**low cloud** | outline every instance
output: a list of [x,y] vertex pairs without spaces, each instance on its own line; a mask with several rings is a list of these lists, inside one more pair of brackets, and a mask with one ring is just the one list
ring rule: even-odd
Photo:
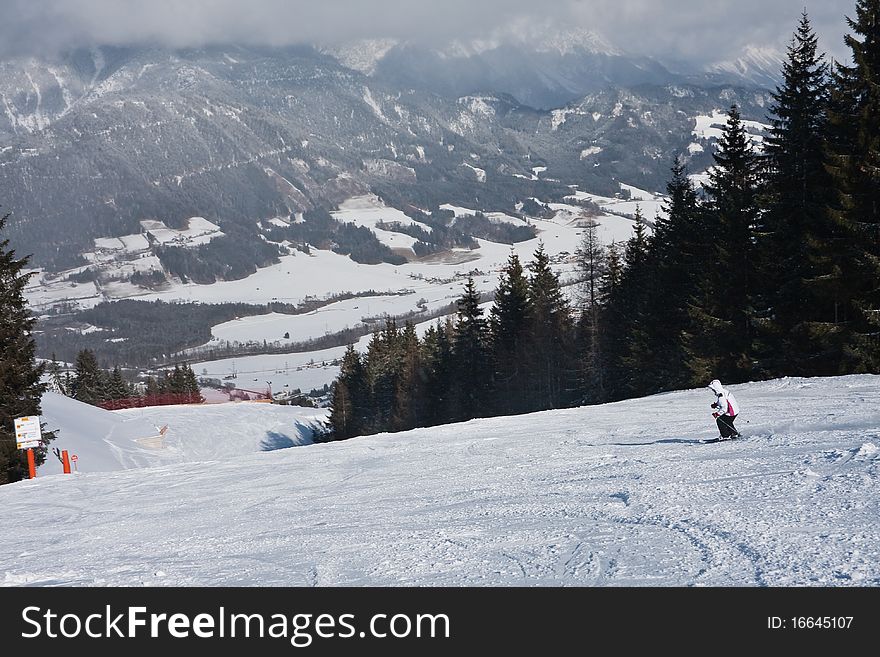
[[[158,45],[175,48],[222,44],[281,46],[305,43],[337,44],[363,38],[392,38],[439,45],[455,39],[466,41],[497,35],[505,26],[530,22],[577,26],[596,31],[623,50],[670,60],[712,61],[737,57],[747,45],[784,47],[795,28],[805,0],[549,0],[540,4],[530,0],[353,0],[79,0],[0,0],[3,8],[0,24],[0,53],[6,56],[58,52],[77,47],[97,45]],[[824,50],[837,57],[846,57],[844,15],[854,13],[854,0],[814,0],[814,7],[807,6]]]

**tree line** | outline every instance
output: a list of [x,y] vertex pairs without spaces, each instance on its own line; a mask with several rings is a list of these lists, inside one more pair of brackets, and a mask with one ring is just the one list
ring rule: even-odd
[[569,303],[542,247],[538,249],[526,273],[517,255],[511,253],[488,317],[482,307],[482,297],[471,277],[458,304],[456,317],[430,326],[420,339],[411,321],[400,327],[390,319],[383,328],[375,330],[363,356],[350,346],[342,360],[340,374],[334,385],[330,421],[334,438],[346,438],[361,434],[403,430],[419,426],[429,426],[487,416],[532,411],[568,404],[576,393],[577,372],[568,358],[574,338]]
[[540,247],[526,275],[516,255],[509,257],[487,319],[478,305],[472,280],[464,290],[456,317],[429,329],[421,340],[409,323],[402,330],[392,323],[375,333],[364,356],[349,348],[334,387],[330,434],[336,438],[586,403],[596,403],[703,385],[714,377],[732,383],[783,376],[817,376],[880,371],[880,85],[880,6],[876,1],[858,0],[846,42],[852,52],[852,65],[826,62],[805,12],[791,41],[770,112],[770,126],[761,150],[753,145],[736,106],[732,106],[703,189],[696,189],[681,155],[672,164],[664,215],[657,217],[650,235],[640,212],[636,214],[634,236],[624,244],[601,245],[595,222],[587,220],[576,256],[581,280],[577,294],[568,300]]
[[84,403],[107,408],[122,408],[135,406],[189,403],[204,403],[196,375],[188,364],[176,364],[173,369],[163,370],[158,377],[151,376],[141,385],[127,381],[118,365],[111,370],[101,368],[95,355],[91,350],[85,349],[78,353],[74,365],[73,373],[63,372],[54,357],[46,368],[55,390]]

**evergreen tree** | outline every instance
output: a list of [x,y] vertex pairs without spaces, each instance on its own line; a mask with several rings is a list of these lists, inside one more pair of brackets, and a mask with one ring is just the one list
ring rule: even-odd
[[204,403],[205,400],[201,393],[197,377],[189,364],[186,364],[182,369],[182,375],[184,390],[187,397],[187,403],[198,404]]
[[492,373],[494,385],[493,413],[503,415],[521,412],[527,407],[529,389],[526,368],[528,338],[530,326],[529,285],[518,256],[512,252],[500,277],[489,319]]
[[339,376],[334,384],[329,422],[334,438],[338,440],[350,438],[364,433],[366,428],[368,408],[370,402],[368,398],[369,390],[367,385],[365,368],[360,355],[350,344],[342,360]]
[[110,374],[108,387],[109,391],[109,399],[114,400],[124,399],[130,397],[130,388],[123,378],[119,367],[117,364]]
[[619,243],[612,241],[607,249],[606,256],[606,266],[600,281],[600,298],[604,301],[603,305],[607,305],[608,301],[615,293],[622,279],[624,266],[623,254]]
[[712,372],[713,377],[732,382],[749,380],[754,374],[753,362],[756,312],[753,304],[758,290],[756,253],[753,244],[760,217],[760,207],[758,198],[759,162],[752,148],[738,109],[734,104],[728,112],[728,119],[713,157],[716,164],[710,172],[706,190],[710,197],[707,231],[712,240],[709,252],[713,264],[702,278],[702,293],[698,294],[692,317],[699,324],[695,330],[699,337],[694,343],[704,363],[699,368]]
[[453,421],[457,416],[455,405],[456,401],[454,391],[456,387],[455,378],[455,365],[453,347],[454,326],[450,317],[445,322],[438,321],[436,328],[431,328],[426,334],[422,347],[422,354],[427,380],[425,387],[425,393],[430,400],[424,411],[422,424],[428,427]]
[[480,307],[481,300],[472,277],[469,277],[462,296],[457,303],[458,308],[453,347],[455,379],[457,384],[456,409],[458,420],[465,420],[488,415],[488,402],[492,395],[491,370],[489,360],[487,323]]
[[399,356],[397,362],[398,369],[395,382],[394,406],[391,418],[390,431],[401,431],[420,426],[424,420],[423,406],[424,398],[424,373],[421,360],[421,351],[418,337],[414,325],[408,321],[400,335],[399,346]]
[[604,382],[604,365],[601,354],[600,327],[600,314],[604,301],[602,281],[606,274],[607,264],[606,250],[599,239],[598,230],[599,224],[590,217],[584,222],[582,237],[575,254],[579,280],[578,295],[579,316],[577,326],[577,348],[580,365],[579,386],[581,400],[598,401],[605,397]]
[[840,330],[835,325],[834,308],[843,284],[840,268],[835,266],[831,254],[839,237],[826,209],[832,201],[832,186],[825,146],[828,138],[829,76],[808,17],[804,12],[788,50],[788,55],[783,67],[783,83],[773,96],[770,134],[766,140],[766,237],[759,241],[765,310],[764,335],[766,344],[763,359],[770,374],[811,375],[836,374],[840,358]]
[[[24,450],[17,450],[14,426],[14,418],[41,415],[40,402],[46,387],[41,381],[44,367],[35,361],[35,345],[32,335],[35,322],[28,309],[23,291],[31,275],[23,273],[29,258],[16,258],[14,250],[8,248],[8,240],[4,239],[0,242],[0,484],[17,481],[27,476],[28,468]],[[34,449],[36,465],[43,464],[46,454],[46,446],[54,437],[53,433],[43,431],[43,446]],[[3,231],[9,215],[0,218],[0,235]]]
[[614,265],[612,261],[611,275],[604,283],[610,294],[602,313],[602,349],[605,366],[605,384],[606,398],[612,400],[635,396],[643,393],[647,383],[653,375],[649,363],[651,356],[649,338],[651,321],[647,314],[651,280],[648,268],[648,240],[645,223],[639,207],[637,206],[634,221],[634,233],[624,246],[624,265],[615,284]]
[[74,365],[73,397],[79,401],[93,405],[97,405],[108,398],[104,372],[100,368],[94,353],[88,349],[83,349],[77,355]]
[[366,367],[371,393],[370,397],[371,403],[368,424],[363,428],[369,433],[376,433],[390,430],[392,412],[394,408],[400,357],[399,342],[399,332],[394,320],[387,320],[384,329],[376,329],[367,348]]
[[49,376],[49,380],[48,389],[56,393],[68,396],[71,393],[68,387],[69,379],[69,373],[62,372],[61,364],[58,360],[54,351],[51,356],[51,361],[47,367],[46,372]]
[[144,396],[147,398],[154,398],[162,393],[161,389],[160,384],[156,377],[149,376],[146,381]]
[[668,199],[665,204],[665,216],[658,216],[649,248],[649,273],[651,289],[647,299],[647,316],[651,318],[649,333],[650,371],[655,379],[642,390],[653,392],[697,385],[702,382],[702,374],[695,379],[693,369],[694,356],[689,349],[689,341],[695,330],[690,308],[698,295],[703,280],[714,265],[712,259],[712,228],[706,225],[704,214],[682,158],[676,157],[671,168],[671,178],[667,185]]
[[880,218],[880,0],[857,0],[855,18],[846,18],[853,33],[846,36],[844,40],[852,52],[852,66],[839,65],[834,72],[830,117],[830,168],[836,193],[831,215],[840,240],[830,257],[835,266],[840,267],[843,284],[835,291],[834,326],[842,333],[839,366],[841,372],[880,372]]
[[531,313],[529,349],[530,381],[532,386],[531,405],[534,411],[565,406],[576,397],[577,367],[572,356],[572,320],[570,307],[562,292],[558,277],[552,270],[544,246],[540,244],[529,267],[530,271],[528,300]]

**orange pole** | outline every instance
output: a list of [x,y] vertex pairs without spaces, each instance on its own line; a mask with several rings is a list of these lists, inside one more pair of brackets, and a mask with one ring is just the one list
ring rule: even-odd
[[62,450],[62,454],[63,474],[71,474],[71,469],[70,462],[68,452],[67,450]]
[[35,459],[33,448],[28,448],[27,451],[28,462],[30,479],[36,478]]

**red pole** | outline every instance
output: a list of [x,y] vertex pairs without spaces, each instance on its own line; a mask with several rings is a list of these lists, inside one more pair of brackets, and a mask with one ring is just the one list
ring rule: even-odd
[[70,462],[68,452],[67,450],[62,450],[62,454],[63,474],[71,474],[71,469]]
[[35,463],[35,459],[34,455],[33,448],[28,448],[27,452],[29,471],[29,478],[32,479],[36,477]]

